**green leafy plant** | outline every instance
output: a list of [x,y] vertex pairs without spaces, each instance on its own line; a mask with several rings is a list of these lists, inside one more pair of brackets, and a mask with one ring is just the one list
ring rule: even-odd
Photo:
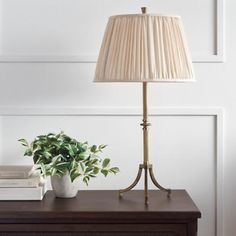
[[101,145],[97,146],[95,145],[89,146],[88,142],[80,142],[75,139],[70,137],[62,132],[58,134],[50,133],[46,135],[42,135],[38,136],[34,139],[32,143],[28,143],[28,141],[24,139],[19,140],[22,145],[26,148],[24,155],[27,156],[32,156],[34,163],[37,167],[43,177],[56,175],[58,176],[62,176],[69,173],[72,183],[76,178],[81,177],[87,186],[90,179],[96,177],[100,172],[106,177],[110,173],[115,174],[120,171],[118,167],[110,167],[110,158],[103,158],[99,155],[107,145]]

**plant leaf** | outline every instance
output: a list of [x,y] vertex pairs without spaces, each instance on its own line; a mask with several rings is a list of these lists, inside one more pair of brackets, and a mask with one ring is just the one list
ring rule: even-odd
[[84,166],[82,162],[80,162],[80,166],[82,170],[83,172],[84,170]]
[[88,180],[89,182],[90,178],[89,176],[85,176],[83,179],[83,182],[87,183],[85,184],[88,185]]
[[118,167],[114,167],[110,169],[109,168],[109,172],[116,174],[117,173],[120,171]]
[[97,177],[95,176],[96,175],[90,174],[88,176],[93,178]]
[[17,140],[24,146],[29,147],[29,145],[27,141],[28,140],[22,139]]
[[109,172],[107,171],[109,170],[103,169],[102,168],[101,173],[106,177],[107,176]]
[[85,169],[85,173],[87,173],[93,170],[93,167],[88,167]]
[[97,149],[97,146],[95,145],[94,144],[91,148],[91,152],[95,153]]
[[56,135],[53,133],[49,133],[45,136],[49,137],[52,136],[54,137]]
[[76,172],[74,172],[70,174],[70,177],[72,182],[77,178],[80,176],[81,176],[81,174]]
[[44,151],[43,154],[47,159],[51,158],[52,156],[50,152],[46,151]]
[[43,163],[40,165],[40,169],[42,173],[43,177],[46,177],[46,169],[44,164]]
[[110,161],[110,159],[108,158],[106,158],[103,160],[102,167],[105,168],[109,165]]
[[103,151],[101,150],[107,147],[107,145],[102,145],[104,144],[100,145],[99,146],[98,148],[101,153]]
[[82,151],[79,155],[79,156],[81,159],[85,159],[89,157],[90,155],[90,153],[85,151],[83,153]]
[[32,150],[30,149],[32,148],[28,148],[28,150],[27,148],[24,154],[24,156],[32,156],[33,154]]
[[93,174],[95,174],[95,175],[99,173],[99,168],[95,166],[93,169]]

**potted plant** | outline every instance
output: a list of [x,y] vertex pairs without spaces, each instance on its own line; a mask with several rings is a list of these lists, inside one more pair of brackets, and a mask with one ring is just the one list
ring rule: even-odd
[[24,139],[19,140],[22,145],[26,148],[24,155],[33,157],[33,161],[40,173],[44,177],[51,176],[51,182],[55,195],[58,197],[68,198],[75,197],[78,191],[78,181],[80,178],[88,185],[89,180],[96,177],[101,172],[105,177],[110,173],[116,174],[120,169],[116,167],[110,167],[110,158],[102,158],[100,155],[102,151],[107,145],[100,145],[98,146],[94,145],[90,146],[87,142],[80,142],[75,139],[70,137],[62,132],[58,134],[50,133],[46,135],[37,136],[31,143]]

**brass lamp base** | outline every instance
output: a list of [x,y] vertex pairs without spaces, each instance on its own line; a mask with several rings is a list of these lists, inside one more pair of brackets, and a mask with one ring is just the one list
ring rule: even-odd
[[143,121],[140,125],[142,126],[143,134],[143,164],[139,164],[139,170],[136,178],[132,184],[128,187],[124,189],[119,190],[119,196],[122,197],[122,194],[132,189],[136,186],[140,179],[142,174],[143,169],[144,171],[144,186],[145,200],[145,204],[148,205],[148,172],[154,185],[161,190],[167,192],[167,197],[170,197],[171,191],[170,189],[167,189],[163,187],[159,184],[155,178],[153,171],[152,165],[150,163],[149,165],[148,145],[148,128],[150,125],[150,123],[148,123],[148,116],[147,95],[147,82],[143,82]]
[[[157,181],[154,175],[153,170],[152,164],[140,164],[139,167],[138,173],[136,178],[132,184],[128,187],[124,189],[120,189],[119,192],[119,196],[122,197],[124,193],[132,189],[136,186],[140,179],[142,174],[143,169],[145,173],[145,186],[147,186],[147,173],[149,172],[150,177],[154,185],[162,191],[167,192],[167,197],[170,198],[171,193],[171,189],[167,189],[161,186]],[[148,205],[148,190],[149,189],[145,188],[145,204]]]

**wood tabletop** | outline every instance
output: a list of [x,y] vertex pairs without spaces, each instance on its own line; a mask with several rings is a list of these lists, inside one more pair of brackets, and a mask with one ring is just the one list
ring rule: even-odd
[[69,199],[56,198],[51,190],[47,192],[42,201],[0,201],[0,223],[10,222],[9,221],[21,223],[32,222],[50,223],[50,221],[64,222],[69,221],[84,223],[85,222],[93,222],[94,220],[103,222],[108,220],[116,222],[136,222],[142,218],[142,223],[144,218],[150,222],[155,222],[155,220],[164,218],[169,219],[175,218],[182,219],[200,218],[201,214],[199,210],[185,190],[173,190],[170,199],[167,198],[166,193],[156,190],[149,191],[149,205],[145,207],[144,200],[144,193],[140,190],[136,190],[130,191],[124,194],[123,198],[118,198],[118,191],[108,190],[91,190],[86,191],[79,191],[77,197]]

